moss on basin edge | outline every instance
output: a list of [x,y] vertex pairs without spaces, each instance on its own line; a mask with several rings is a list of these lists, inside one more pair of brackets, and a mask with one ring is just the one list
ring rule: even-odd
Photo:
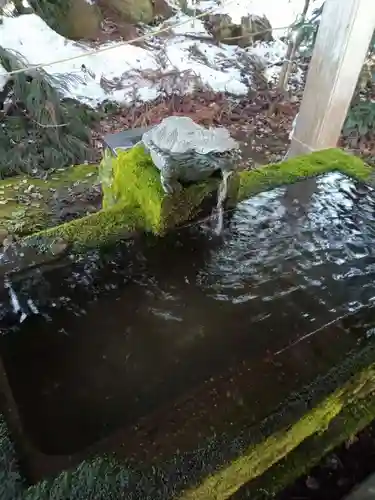
[[[179,496],[179,500],[228,500],[239,488],[248,483],[249,498],[271,498],[279,491],[300,475],[306,472],[330,450],[361,430],[375,418],[375,364],[372,364],[356,375],[307,413],[293,425],[276,432],[261,442],[244,450],[240,457],[224,466],[195,487],[189,489]],[[282,466],[277,469],[272,468],[281,462]]]
[[139,207],[127,205],[124,203],[120,203],[106,210],[101,210],[95,213],[82,218],[35,233],[25,238],[24,241],[32,240],[36,237],[47,238],[61,238],[76,250],[81,250],[94,247],[103,246],[115,241],[133,234],[135,231],[143,229],[143,218]]
[[[97,458],[92,461],[84,461],[76,469],[64,472],[54,479],[46,480],[28,488],[22,478],[18,470],[14,450],[5,426],[0,416],[0,495],[2,500],[46,500],[52,498],[74,498],[78,500],[84,500],[94,495],[97,500],[129,498],[136,492],[143,498],[161,498],[178,500],[227,500],[242,486],[250,480],[260,481],[249,484],[249,498],[256,500],[271,499],[275,493],[302,472],[306,471],[329,450],[355,434],[374,419],[375,411],[375,364],[371,364],[354,375],[340,388],[333,392],[296,422],[274,433],[259,443],[243,449],[241,456],[229,463],[195,486],[178,495],[172,484],[170,490],[165,482],[168,476],[159,465],[155,464],[150,471],[136,468],[136,463],[121,464],[108,458]],[[176,480],[180,473],[183,482],[183,474],[179,469],[177,460],[171,480]],[[203,455],[208,459],[207,450],[202,448]]]
[[[77,247],[82,248],[102,245],[135,231],[150,231],[160,235],[197,215],[205,198],[216,191],[219,182],[215,179],[192,185],[171,196],[164,194],[161,184],[159,172],[142,146],[137,146],[128,151],[120,152],[118,157],[105,157],[100,167],[103,192],[103,209],[95,214],[40,232],[39,235],[58,236]],[[230,184],[230,202],[235,203],[260,192],[282,185],[286,185],[308,177],[315,176],[336,170],[366,182],[371,177],[372,169],[357,158],[338,149],[332,149],[294,158],[279,164],[272,164],[249,171],[244,171],[233,177]]]
[[333,171],[339,171],[351,177],[364,181],[369,180],[373,172],[370,166],[363,163],[362,160],[339,149],[329,149],[323,151],[315,152],[311,154],[295,157],[281,163],[268,165],[257,168],[250,171],[244,171],[239,174],[238,185],[238,191],[236,200],[240,201],[258,193],[280,186],[290,184],[309,177],[315,177]]
[[213,179],[192,185],[172,195],[165,194],[160,183],[160,173],[154,165],[150,157],[140,144],[128,151],[120,152],[117,157],[104,159],[100,169],[105,172],[106,181],[103,186],[103,208],[107,209],[119,203],[123,203],[134,206],[138,206],[143,216],[144,229],[161,235],[168,229],[174,227],[194,217],[199,210],[204,199],[218,187],[218,181]]

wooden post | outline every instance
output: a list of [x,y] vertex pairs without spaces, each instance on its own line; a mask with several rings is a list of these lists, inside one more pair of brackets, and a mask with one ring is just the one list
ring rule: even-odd
[[326,0],[312,58],[309,69],[303,98],[292,137],[288,157],[329,148],[336,147],[347,113],[370,43],[375,27],[375,0]]

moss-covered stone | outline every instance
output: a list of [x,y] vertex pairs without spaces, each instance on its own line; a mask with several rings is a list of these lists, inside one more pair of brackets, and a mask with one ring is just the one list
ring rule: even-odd
[[[337,382],[330,395],[314,399],[313,409],[306,410],[302,417],[291,410],[289,423],[277,421],[277,426],[256,440],[248,438],[242,440],[241,449],[233,460],[221,457],[220,465],[210,472],[203,466],[193,488],[194,480],[185,478],[176,465],[174,482],[178,476],[183,478],[178,486],[180,493],[176,493],[175,484],[165,485],[164,464],[157,464],[148,476],[152,482],[161,477],[163,498],[178,498],[182,500],[227,499],[246,483],[253,482],[259,486],[256,490],[275,491],[322,456],[332,446],[359,430],[375,416],[374,384],[375,376],[374,352],[364,364],[356,365],[354,369],[346,367],[344,381]],[[142,149],[138,147],[128,152],[121,153],[118,158],[111,160],[111,182],[104,186],[104,208],[98,213],[37,233],[41,235],[61,237],[78,248],[101,245],[137,230],[150,230],[159,234],[193,215],[202,201],[217,185],[216,181],[193,186],[174,197],[169,197],[164,194],[160,185],[159,173]],[[336,170],[361,180],[369,180],[373,171],[358,159],[337,150],[329,150],[290,160],[277,165],[273,165],[242,173],[237,178],[237,199],[241,200],[261,191],[309,177]],[[51,492],[51,482],[36,486],[28,491],[25,498],[41,499],[46,497],[44,491]],[[54,491],[62,487],[67,492],[73,483],[72,472],[60,476],[53,485]],[[81,494],[75,485],[75,499],[87,498],[87,484]],[[201,443],[205,460],[210,460],[211,449],[205,447]],[[152,498],[159,498],[161,493],[155,484]],[[296,466],[302,456],[304,469]],[[96,480],[105,471],[93,473]],[[181,493],[183,480],[186,490]],[[101,487],[105,488],[105,481],[100,481]],[[269,480],[277,475],[277,481]],[[285,404],[283,411],[289,411]],[[67,493],[65,497],[73,498]],[[267,425],[262,421],[263,428]]]
[[[193,185],[172,196],[165,195],[161,186],[159,171],[155,168],[150,157],[140,145],[131,150],[121,153],[116,158],[105,156],[100,166],[100,177],[103,193],[103,210],[97,213],[47,230],[45,234],[66,237],[68,242],[79,248],[101,245],[137,230],[142,231],[150,231],[161,236],[169,229],[175,227],[197,215],[205,198],[215,192],[219,182],[213,178],[206,182]],[[369,180],[372,175],[372,169],[360,160],[337,149],[333,149],[295,158],[279,164],[270,165],[243,172],[231,178],[229,189],[230,203],[232,205],[259,192],[295,182],[299,180],[337,170],[360,180]],[[97,167],[84,165],[74,167],[56,175],[47,182],[39,180],[31,181],[43,195],[43,200],[35,202],[35,206],[22,204],[14,199],[14,193],[25,182],[24,178],[0,182],[0,229],[4,227],[12,232],[28,234],[50,225],[47,209],[52,190],[61,185],[72,185],[76,182],[87,182],[89,186],[96,177]],[[2,187],[4,186],[5,205],[1,205]],[[14,231],[15,226],[22,229]],[[29,181],[25,185],[26,189]]]
[[344,152],[338,149],[330,149],[298,157],[295,157],[284,162],[260,167],[250,171],[244,171],[239,174],[239,182],[237,201],[243,200],[257,193],[280,186],[290,184],[309,177],[313,177],[321,175],[331,171],[339,171],[354,178],[365,181],[369,179],[373,172],[370,166],[366,165],[359,158]]
[[104,196],[103,201],[103,208],[105,209],[119,203],[123,203],[134,206],[138,206],[142,214],[144,222],[144,229],[162,235],[167,229],[177,226],[183,222],[192,218],[199,210],[204,199],[218,187],[218,181],[212,179],[206,182],[195,184],[172,195],[165,195],[160,182],[160,173],[153,164],[151,158],[144,150],[142,146],[137,146],[130,150],[119,153],[118,157],[110,159],[106,157],[101,167],[101,176],[107,180],[103,185]]
[[83,0],[66,0],[63,2],[57,2],[54,0],[31,0],[30,3],[35,12],[55,31],[63,36],[74,40],[87,39],[95,40],[100,32],[100,24],[102,20],[101,11],[95,2]]

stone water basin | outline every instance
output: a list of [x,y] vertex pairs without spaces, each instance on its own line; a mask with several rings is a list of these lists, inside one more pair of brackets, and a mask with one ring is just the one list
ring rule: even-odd
[[[78,454],[122,429],[135,429],[143,419],[178,406],[178,402],[209,386],[221,397],[225,392],[227,419],[247,408],[246,419],[252,423],[262,420],[287,397],[344,359],[347,352],[373,340],[371,327],[344,328],[346,318],[370,311],[375,299],[375,232],[374,219],[375,199],[373,189],[340,173],[332,173],[260,194],[242,203],[226,214],[223,234],[215,236],[209,219],[183,227],[162,238],[146,237],[124,243],[102,253],[93,252],[72,266],[49,271],[38,286],[19,285],[41,308],[43,316],[34,316],[20,326],[8,326],[6,318],[9,306],[4,298],[0,351],[24,432],[34,449],[47,456]],[[205,429],[194,426],[195,437],[221,429],[211,416],[224,410],[208,400],[210,417]],[[232,388],[219,380],[236,379],[234,374],[239,368],[250,373],[246,386],[236,383]],[[146,436],[142,450],[152,445],[158,426]],[[186,419],[201,411],[192,405]]]

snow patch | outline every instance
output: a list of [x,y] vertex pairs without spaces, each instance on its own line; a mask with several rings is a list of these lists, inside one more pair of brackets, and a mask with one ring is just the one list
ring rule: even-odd
[[[203,84],[218,92],[222,91],[238,95],[246,94],[248,87],[241,80],[240,70],[233,65],[233,59],[236,57],[234,48],[230,47],[221,48],[201,42],[196,42],[188,40],[171,40],[166,47],[166,51],[167,57],[172,66],[180,71],[189,71],[198,77]],[[228,64],[228,60],[232,60],[230,67],[225,68],[225,64]]]
[[[168,20],[168,25],[170,25],[173,33],[177,35],[197,35],[210,37],[210,35],[206,29],[202,20],[198,19],[192,18],[180,12]],[[177,25],[182,23],[187,23],[180,26]]]
[[[44,67],[45,71],[56,76],[72,75],[68,83],[67,96],[91,105],[96,105],[106,100],[112,100],[121,103],[130,103],[136,98],[143,101],[154,100],[160,90],[160,78],[174,70],[189,72],[216,91],[224,91],[239,95],[247,92],[248,88],[241,80],[240,70],[236,61],[238,49],[228,46],[218,47],[210,44],[186,39],[181,28],[176,28],[176,36],[163,42],[162,46],[148,49],[128,44],[107,44],[102,46],[112,49],[94,54],[84,55],[93,49],[89,44],[72,42],[53,31],[41,18],[34,14],[28,14],[17,17],[4,18],[0,30],[0,37],[4,48],[18,51],[32,65],[47,64],[56,60],[75,59]],[[195,33],[202,33],[204,28],[198,21],[194,21]],[[160,65],[160,57],[167,61],[164,65]],[[186,24],[187,31],[192,25]]]
[[[200,12],[206,10],[210,10],[215,9],[215,13],[218,13],[229,16],[234,24],[241,24],[242,18],[250,15],[257,16],[266,16],[270,22],[273,28],[283,28],[291,25],[303,11],[305,0],[188,0],[187,4],[190,9],[195,9]],[[308,15],[315,9],[320,7],[324,0],[315,0],[309,8]],[[276,37],[284,36],[287,30],[278,30],[272,33]]]
[[2,90],[6,84],[9,78],[7,73],[5,69],[1,64],[0,66],[0,90]]
[[[135,73],[144,70],[158,70],[158,64],[154,56],[150,51],[134,45],[126,45],[112,44],[111,50],[64,62],[45,68],[45,71],[56,76],[61,76],[69,74],[76,78],[70,82],[68,96],[90,104],[97,104],[109,98],[119,102],[126,102],[133,84]],[[92,50],[91,46],[82,43],[78,44],[66,39],[51,29],[41,18],[34,14],[28,14],[13,18],[4,18],[3,23],[0,27],[0,38],[5,49],[18,50],[31,65],[50,63],[58,59],[66,59],[83,55]],[[145,100],[149,99],[146,89],[142,89],[142,95]],[[150,92],[150,99],[154,98],[155,92]],[[105,47],[111,45],[106,43]],[[103,84],[104,79],[107,85]]]
[[[286,53],[286,45],[279,40],[271,43],[261,43],[246,49],[230,45],[214,44],[201,19],[192,19],[181,11],[162,25],[170,28],[171,36],[163,37],[151,36],[145,48],[129,44],[112,42],[99,46],[106,51],[94,53],[92,44],[82,42],[77,43],[67,39],[52,30],[41,18],[34,14],[27,14],[16,17],[3,17],[0,26],[0,38],[2,47],[19,52],[30,65],[48,64],[58,60],[63,61],[44,68],[47,73],[59,77],[69,76],[65,96],[95,106],[107,100],[125,104],[133,102],[154,100],[160,93],[173,90],[176,83],[180,92],[190,91],[198,83],[218,92],[226,92],[236,95],[246,95],[252,80],[249,58],[257,56],[265,68],[266,79],[274,80],[279,73],[282,61]],[[229,13],[233,19],[240,20],[241,16],[249,14],[261,15],[265,14],[275,26],[275,20],[267,13],[267,9],[275,15],[281,10],[284,14],[293,3],[293,13],[300,8],[303,0],[282,1],[252,0],[216,0],[201,0],[193,4],[193,0],[188,0],[191,8],[216,10]],[[0,90],[7,80],[4,69],[0,67]],[[290,14],[287,22],[292,22],[295,18]]]

